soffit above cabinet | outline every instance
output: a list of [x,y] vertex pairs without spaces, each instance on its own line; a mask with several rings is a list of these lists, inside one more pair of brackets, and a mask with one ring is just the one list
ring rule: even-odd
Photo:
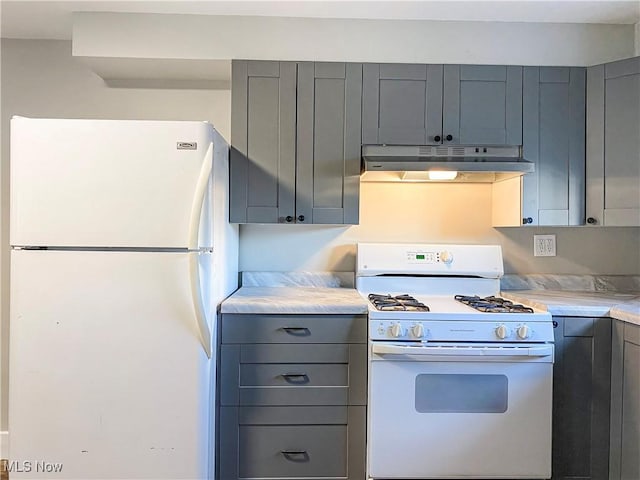
[[[533,65],[592,65],[634,55],[634,25],[600,25],[492,22],[448,22],[421,20],[398,20],[326,18],[294,18],[274,17],[95,12],[77,12],[72,17],[72,53],[75,58],[86,60],[96,72],[112,84],[125,86],[148,79],[153,87],[158,80],[179,87],[179,80],[188,88],[227,88],[230,81],[229,61],[233,59],[300,61],[369,62],[432,64]],[[118,80],[127,80],[129,84],[118,84]],[[6,6],[3,2],[3,27]],[[220,74],[223,64],[225,75]]]

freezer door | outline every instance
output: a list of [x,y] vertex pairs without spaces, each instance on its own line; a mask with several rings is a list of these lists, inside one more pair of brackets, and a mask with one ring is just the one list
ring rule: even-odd
[[209,123],[200,122],[32,119],[16,117],[11,120],[11,245],[93,247],[195,248],[211,246],[210,215],[201,215],[203,203],[206,211],[210,213],[212,153],[213,128]]
[[[214,451],[210,441],[214,421],[210,396],[212,366],[202,345],[190,284],[190,264],[195,257],[203,270],[210,267],[212,255],[192,253],[98,252],[36,251],[15,250],[11,252],[10,373],[9,396],[9,458],[17,462],[32,462],[31,471],[12,472],[11,479],[42,478],[51,474],[37,470],[36,461],[62,464],[62,471],[54,476],[58,479],[209,479],[209,453]],[[212,309],[206,296],[200,301],[209,315]]]

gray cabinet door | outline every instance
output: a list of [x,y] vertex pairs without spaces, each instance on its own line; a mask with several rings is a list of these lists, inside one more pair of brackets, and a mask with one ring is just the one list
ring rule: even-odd
[[557,325],[554,331],[555,343],[553,418],[553,438],[552,469],[553,479],[566,479],[599,480],[608,477],[610,390],[611,358],[611,320],[607,318],[553,317]]
[[640,56],[629,59],[588,68],[587,89],[587,217],[591,218],[590,223],[612,226],[640,226]]
[[523,152],[524,158],[535,163],[535,172],[523,176],[523,217],[532,218],[531,225],[580,225],[584,223],[585,195],[585,69],[561,67],[525,67],[523,83]]
[[361,120],[362,64],[328,63],[298,63],[297,82],[297,153],[296,198],[296,223],[331,224],[357,224],[359,215],[359,193],[361,150]]
[[420,145],[441,143],[442,140],[433,138],[442,135],[442,65],[394,64],[364,64],[363,69],[362,144],[393,144],[397,145],[416,144]]
[[612,360],[611,399],[610,480],[635,480],[640,478],[640,332],[640,326],[614,320]]
[[522,67],[514,66],[444,65],[443,115],[443,136],[445,144],[498,145],[522,145]]
[[286,222],[287,216],[293,221],[295,209],[296,64],[290,62],[245,61],[232,61],[232,147],[230,155],[230,221],[237,223],[273,223]]

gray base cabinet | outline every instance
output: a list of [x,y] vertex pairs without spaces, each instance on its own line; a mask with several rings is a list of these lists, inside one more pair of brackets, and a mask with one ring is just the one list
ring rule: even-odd
[[218,381],[219,408],[218,457],[219,480],[297,478],[334,479],[364,479],[365,473],[366,400],[367,396],[367,324],[365,315],[265,315],[223,314],[221,318]]
[[557,325],[555,329],[555,353],[554,376],[552,468],[553,479],[563,479],[600,480],[608,477],[611,355],[611,318],[553,317]]
[[640,326],[614,320],[613,331],[611,394],[611,406],[610,469],[609,480],[636,480],[640,478]]
[[640,56],[629,59],[591,67],[587,71],[587,157],[586,171],[587,185],[586,207],[587,223],[595,225],[616,226],[640,226]]
[[522,182],[523,194],[522,216],[524,225],[583,225],[585,218],[585,101],[586,77],[585,68],[546,67],[525,67],[523,87],[523,158],[535,163],[535,172],[523,176]]
[[417,145],[456,145],[460,144],[481,145],[520,145],[522,141],[522,67],[513,66],[443,65],[395,64],[365,64],[363,72],[362,144]]
[[358,224],[359,216],[359,190],[361,131],[362,65],[346,63],[247,61],[233,60],[232,65],[232,121],[230,165],[230,221],[236,223]]

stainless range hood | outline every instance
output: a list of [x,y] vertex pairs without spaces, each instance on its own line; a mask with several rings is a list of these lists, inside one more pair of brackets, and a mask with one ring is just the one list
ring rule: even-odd
[[408,146],[364,145],[362,149],[362,156],[364,163],[364,170],[360,179],[365,182],[436,181],[479,183],[492,183],[520,176],[534,171],[534,164],[522,158],[520,146]]

